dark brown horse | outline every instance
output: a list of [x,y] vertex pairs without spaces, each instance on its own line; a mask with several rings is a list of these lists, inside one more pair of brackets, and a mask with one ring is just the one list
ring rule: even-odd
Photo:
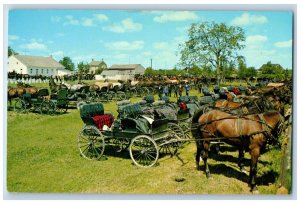
[[244,116],[238,116],[217,110],[212,110],[203,114],[198,120],[198,128],[192,131],[193,137],[197,140],[196,145],[197,143],[196,164],[198,170],[199,168],[200,155],[204,162],[206,176],[210,178],[210,173],[207,161],[209,146],[211,141],[220,139],[229,144],[237,147],[239,151],[239,167],[243,170],[243,158],[244,150],[248,150],[251,156],[250,175],[249,183],[251,187],[251,191],[256,191],[256,184],[257,162],[262,150],[267,143],[277,141],[278,137],[282,130],[282,126],[284,120],[280,113],[276,112],[269,112],[260,114],[256,114]]

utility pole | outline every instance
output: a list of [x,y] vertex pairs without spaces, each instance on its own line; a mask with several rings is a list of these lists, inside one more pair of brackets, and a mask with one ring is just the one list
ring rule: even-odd
[[150,66],[152,70],[152,58],[150,59],[151,63],[151,66]]

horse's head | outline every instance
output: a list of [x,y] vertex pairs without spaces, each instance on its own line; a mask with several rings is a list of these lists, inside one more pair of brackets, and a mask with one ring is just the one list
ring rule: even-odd
[[270,131],[273,137],[271,142],[275,144],[278,143],[279,136],[280,136],[284,128],[285,121],[284,118],[279,112],[272,111],[264,114],[264,119],[265,117],[266,122],[269,126],[271,129],[271,131]]

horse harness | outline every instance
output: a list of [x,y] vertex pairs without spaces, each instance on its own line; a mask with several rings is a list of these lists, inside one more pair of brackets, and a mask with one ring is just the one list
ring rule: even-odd
[[[197,138],[196,141],[204,141],[213,140],[211,141],[217,140],[234,139],[238,139],[243,140],[244,137],[252,137],[258,134],[263,134],[265,135],[267,139],[267,143],[273,140],[273,141],[277,141],[277,139],[271,132],[272,128],[265,120],[263,116],[263,114],[257,114],[259,120],[251,119],[253,118],[248,118],[244,116],[240,116],[236,115],[237,116],[231,116],[213,120],[207,121],[205,123],[199,124],[192,124],[192,129],[200,128],[200,131],[205,132],[214,137],[212,138],[200,138],[202,139]],[[237,123],[236,127],[238,132],[240,133],[238,136],[226,137],[219,137],[213,133],[205,129],[207,125],[213,122],[220,121],[226,119],[237,119]],[[260,131],[252,132],[251,134],[245,135],[241,134],[241,127],[241,120],[239,119],[253,120],[251,121],[259,122],[262,126],[262,130]]]

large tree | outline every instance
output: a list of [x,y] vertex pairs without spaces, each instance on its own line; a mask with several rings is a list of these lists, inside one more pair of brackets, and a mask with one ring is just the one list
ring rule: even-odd
[[245,47],[242,43],[245,41],[245,34],[242,28],[235,26],[228,26],[224,23],[206,22],[201,23],[193,23],[188,31],[188,40],[182,45],[180,45],[181,49],[181,57],[180,61],[181,65],[187,67],[191,67],[194,65],[201,67],[204,66],[210,66],[216,70],[218,78],[218,83],[220,83],[221,76],[223,67],[227,66],[233,62],[237,57],[237,51]]
[[66,69],[72,71],[74,71],[75,66],[71,59],[72,58],[65,56],[67,57],[62,57],[64,58],[60,60],[59,63],[61,63],[65,68]]
[[88,64],[83,62],[80,62],[77,66],[79,73],[83,74],[87,74],[88,73],[90,68]]
[[9,46],[8,47],[8,57],[10,57],[12,55],[17,55],[19,54],[15,51]]

